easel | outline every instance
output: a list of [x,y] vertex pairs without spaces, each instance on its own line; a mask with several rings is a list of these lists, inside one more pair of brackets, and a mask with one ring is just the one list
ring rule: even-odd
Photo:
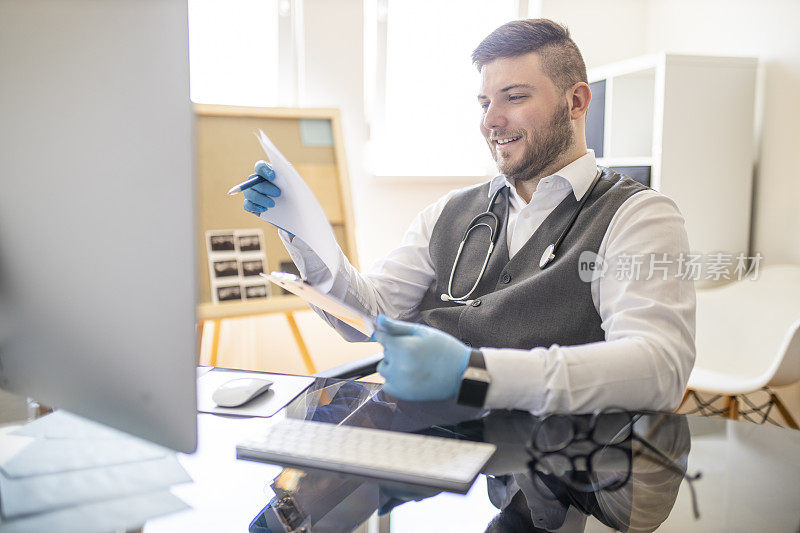
[[[202,304],[198,306],[198,347],[202,352],[202,341],[206,322],[210,322],[213,329],[209,360],[205,363],[209,366],[217,366],[217,359],[222,321],[227,318],[240,318],[275,313],[282,313],[287,321],[308,373],[313,375],[317,371],[294,316],[294,311],[307,309],[307,305],[294,296],[275,296],[262,302],[209,304]],[[201,354],[197,354],[200,361]]]

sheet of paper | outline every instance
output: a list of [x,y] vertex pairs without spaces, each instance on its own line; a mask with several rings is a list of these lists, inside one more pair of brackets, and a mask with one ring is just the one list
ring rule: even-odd
[[0,465],[1,465],[12,458],[31,443],[35,441],[35,439],[28,437],[16,435],[12,433],[21,426],[15,425],[0,427]]
[[376,325],[373,319],[362,314],[357,310],[307,284],[292,274],[274,272],[270,274],[258,274],[292,293],[298,295],[310,304],[315,306],[334,316],[359,331],[369,336],[374,332]]
[[[291,376],[242,371],[230,371],[222,369],[216,369],[199,376],[197,383],[197,391],[198,411],[207,413],[256,417],[269,417],[273,415],[294,399],[313,383],[315,378],[303,376]],[[245,377],[255,377],[269,380],[274,383],[267,392],[240,407],[232,408],[218,407],[211,398],[215,390],[224,383],[230,380]]]
[[[262,213],[261,218],[293,234],[303,240],[318,255],[334,276],[337,272],[340,251],[331,226],[322,208],[311,190],[292,165],[280,152],[263,132],[259,130],[258,139],[268,158],[276,176],[274,182],[281,190],[281,195],[275,206]],[[324,293],[331,287],[321,287]]]
[[191,481],[190,477],[179,463],[173,454],[162,458],[119,465],[13,479],[0,474],[0,506],[4,517],[11,519],[22,515],[46,512],[65,507],[165,489],[171,485]]
[[0,472],[11,478],[48,474],[127,463],[158,458],[173,454],[171,450],[62,410],[58,410],[24,426],[14,428],[7,433],[0,433]]
[[45,513],[0,522],[0,533],[34,533],[45,532],[76,533],[104,533],[110,531],[123,531],[132,530],[144,524],[147,520],[187,509],[190,507],[168,491],[157,492],[89,503]]
[[10,478],[14,478],[55,473],[135,462],[163,457],[172,453],[167,449],[140,439],[129,438],[127,439],[36,439],[10,459],[0,463],[0,470]]
[[39,438],[62,439],[123,439],[132,438],[128,434],[60,409],[43,417],[33,421],[13,431],[11,434]]

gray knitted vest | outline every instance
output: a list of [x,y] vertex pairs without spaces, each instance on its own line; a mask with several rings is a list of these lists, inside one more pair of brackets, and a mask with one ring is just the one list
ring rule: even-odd
[[[601,320],[592,301],[590,283],[579,278],[579,257],[584,250],[597,253],[608,226],[619,207],[632,195],[647,188],[628,177],[601,166],[601,177],[571,229],[557,251],[555,259],[543,269],[538,266],[544,250],[559,237],[579,204],[571,193],[553,210],[513,258],[509,260],[505,223],[507,216],[507,189],[499,196],[493,211],[500,219],[500,234],[482,280],[470,298],[476,301],[467,306],[441,300],[441,294],[445,293],[458,246],[471,219],[486,210],[489,200],[489,183],[463,190],[449,200],[434,227],[428,248],[435,270],[435,282],[428,290],[418,308],[417,321],[447,332],[471,346],[529,349],[541,346],[582,344],[604,340]],[[488,230],[480,229],[470,233],[454,276],[452,296],[459,297],[467,293],[476,280],[488,246]]]

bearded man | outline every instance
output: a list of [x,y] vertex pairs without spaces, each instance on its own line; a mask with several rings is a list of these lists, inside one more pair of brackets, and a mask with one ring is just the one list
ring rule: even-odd
[[[582,56],[565,27],[545,19],[508,22],[486,37],[471,55],[482,77],[477,100],[482,109],[480,128],[501,174],[487,183],[449,193],[417,215],[401,244],[367,273],[357,272],[341,253],[339,264],[330,269],[303,241],[281,231],[281,237],[305,280],[378,320],[373,339],[384,345],[384,358],[377,368],[386,380],[384,392],[408,401],[455,399],[466,405],[527,410],[537,414],[552,412],[588,412],[612,406],[634,409],[668,410],[678,406],[694,361],[695,300],[693,283],[675,271],[679,259],[690,251],[682,217],[672,200],[609,168],[598,167],[585,138],[585,120],[591,93]],[[244,208],[258,215],[281,199],[279,189],[267,181],[246,191]],[[319,311],[347,340],[369,340],[350,326]],[[265,178],[273,177],[267,165],[260,161],[255,170]]]

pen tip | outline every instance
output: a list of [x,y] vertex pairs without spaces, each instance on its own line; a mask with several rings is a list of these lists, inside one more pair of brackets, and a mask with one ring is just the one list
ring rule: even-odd
[[229,195],[234,195],[241,191],[239,189],[237,186],[233,186],[227,193]]

